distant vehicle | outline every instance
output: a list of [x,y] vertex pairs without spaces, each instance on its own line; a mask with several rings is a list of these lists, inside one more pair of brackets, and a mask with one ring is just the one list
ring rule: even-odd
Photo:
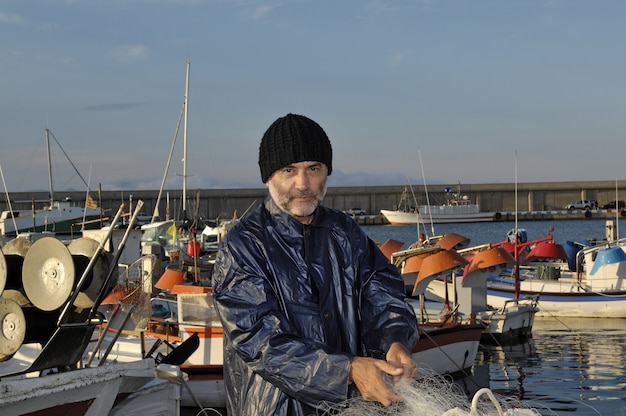
[[617,209],[622,209],[626,208],[626,202],[621,200],[617,201],[612,201],[602,206],[602,209],[614,209],[619,208]]
[[579,200],[566,206],[567,211],[568,210],[573,210],[577,209],[588,210],[594,208],[595,204],[595,201],[589,200]]
[[365,215],[367,211],[361,208],[351,208],[346,211],[347,214],[352,216],[359,215]]

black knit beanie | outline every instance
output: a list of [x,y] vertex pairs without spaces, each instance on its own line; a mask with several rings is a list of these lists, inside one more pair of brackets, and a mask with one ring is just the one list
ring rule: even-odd
[[327,167],[329,176],[332,171],[332,148],[328,137],[320,125],[305,116],[292,114],[288,114],[274,121],[264,134],[262,138],[259,150],[259,163],[262,181],[266,183],[275,171],[291,164],[304,161],[312,161],[324,163]]

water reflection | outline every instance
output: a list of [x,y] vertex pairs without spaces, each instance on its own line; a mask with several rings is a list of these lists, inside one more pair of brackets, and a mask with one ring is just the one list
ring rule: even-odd
[[626,319],[569,319],[543,318],[535,320],[532,339],[518,344],[481,347],[477,361],[478,365],[488,365],[488,385],[494,392],[530,403],[539,409],[543,407],[557,414],[595,415],[602,414],[626,415]]
[[[469,393],[477,391],[476,386],[489,387],[497,393],[538,404],[534,407],[552,409],[541,414],[609,415],[613,416],[626,415],[626,317],[613,319],[535,318],[533,330],[533,339],[524,344],[485,347],[480,351],[472,380],[463,380],[462,388]],[[548,229],[554,228],[553,234],[556,242],[563,242],[567,240],[580,241],[590,238],[604,239],[605,219],[599,220],[565,220],[520,222],[518,226],[527,230],[529,237],[536,238],[546,235]],[[511,221],[488,223],[458,224],[436,224],[436,235],[453,232],[472,238],[472,245],[505,240],[508,231],[515,225]],[[418,232],[415,226],[364,226],[363,228],[374,241],[383,242],[390,238],[409,244],[417,240]]]

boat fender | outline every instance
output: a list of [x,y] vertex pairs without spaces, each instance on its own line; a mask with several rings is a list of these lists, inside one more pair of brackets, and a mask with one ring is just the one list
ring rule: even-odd
[[592,214],[590,210],[586,210],[584,215],[586,218],[590,218],[592,215]]
[[187,249],[187,255],[191,257],[196,257],[200,255],[200,246],[199,242],[193,240],[188,242]]
[[621,216],[624,217],[626,217],[626,210],[622,210],[621,212]]
[[495,218],[496,220],[500,220],[502,218],[502,214],[500,212],[496,212],[498,213],[495,213]]

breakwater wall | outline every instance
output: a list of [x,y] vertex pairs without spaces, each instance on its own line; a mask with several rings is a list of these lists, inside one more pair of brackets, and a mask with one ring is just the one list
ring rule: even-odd
[[[563,210],[566,205],[581,199],[595,200],[600,205],[618,199],[626,200],[626,181],[549,182],[478,184],[461,184],[460,194],[479,204],[482,211],[500,213],[498,220],[509,220],[511,213],[523,214],[526,219],[553,219],[566,216],[570,218],[577,215],[583,218],[603,218],[608,214],[600,210],[593,210],[589,213]],[[268,193],[266,187],[238,189],[187,189],[187,218],[198,216],[208,219],[239,217],[262,202]],[[367,213],[377,217],[381,209],[396,209],[405,188],[404,184],[391,186],[379,186],[329,187],[324,201],[325,205],[341,210],[357,207],[365,209]],[[126,203],[129,211],[140,198],[144,203],[143,212],[150,215],[155,211],[159,190],[103,191],[94,190],[90,194],[106,210],[114,214],[122,202]],[[182,210],[182,193],[180,189],[164,190],[157,207],[160,218],[180,218]],[[22,192],[10,194],[13,210],[26,210],[47,200],[48,192]],[[427,185],[428,199],[431,204],[443,204],[450,195],[446,191],[446,187],[456,194],[459,184]],[[69,198],[82,205],[87,197],[85,191],[56,191],[55,196],[60,199]],[[426,192],[423,186],[412,186],[410,198],[417,205],[426,204]],[[4,211],[8,209],[6,195],[1,195],[0,202]]]

